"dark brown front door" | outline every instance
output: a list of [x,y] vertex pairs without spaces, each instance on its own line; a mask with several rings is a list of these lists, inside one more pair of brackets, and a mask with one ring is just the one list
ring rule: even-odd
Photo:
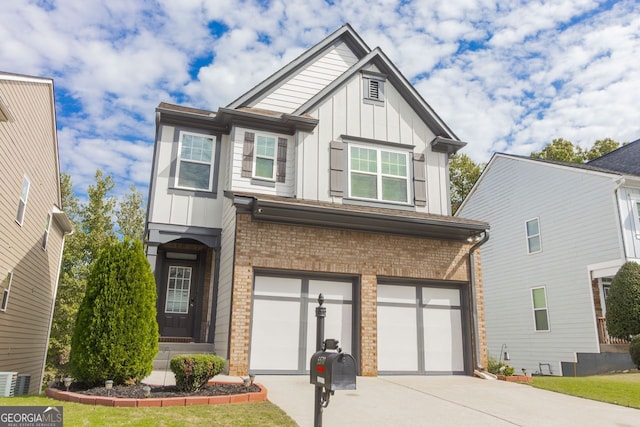
[[163,277],[164,289],[160,308],[159,319],[160,334],[164,337],[192,337],[193,329],[195,306],[198,279],[197,275],[198,271],[198,264],[194,262],[190,262],[173,260],[168,260],[163,270]]

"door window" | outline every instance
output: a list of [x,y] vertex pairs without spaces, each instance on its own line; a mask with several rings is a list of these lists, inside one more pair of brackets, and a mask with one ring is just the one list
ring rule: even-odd
[[176,266],[170,266],[169,270],[167,291],[165,309],[165,313],[188,313],[189,306],[190,288],[192,273],[192,267]]

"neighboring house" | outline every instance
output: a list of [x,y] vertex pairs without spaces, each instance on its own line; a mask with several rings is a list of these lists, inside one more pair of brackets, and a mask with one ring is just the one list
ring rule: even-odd
[[60,263],[66,234],[72,232],[71,223],[61,210],[61,199],[53,80],[0,72],[0,180],[2,184],[0,191],[0,371],[29,375],[29,394],[36,394],[40,392],[57,288]]
[[[562,375],[583,375],[633,367],[624,340],[615,339],[607,335],[605,301],[612,277],[626,260],[640,262],[640,176],[607,170],[593,164],[604,165],[604,161],[579,164],[547,161],[503,154],[495,154],[456,214],[488,222],[491,226],[491,239],[483,246],[482,259],[488,351],[496,359],[503,358],[505,349],[518,373],[523,367],[530,373]],[[636,142],[605,156],[612,160],[606,166],[611,169],[617,166],[613,159],[637,158],[640,153],[640,143]]]
[[210,111],[162,103],[157,107],[157,130],[149,200],[146,241],[149,260],[156,274],[161,341],[212,342],[214,351],[228,360],[229,373],[305,373],[315,349],[315,309],[320,292],[326,297],[326,338],[339,338],[343,350],[355,356],[361,376],[389,373],[471,373],[476,365],[485,363],[481,279],[471,252],[480,245],[488,227],[487,223],[450,217],[448,158],[463,145],[379,48],[371,50],[347,24],[225,107]]

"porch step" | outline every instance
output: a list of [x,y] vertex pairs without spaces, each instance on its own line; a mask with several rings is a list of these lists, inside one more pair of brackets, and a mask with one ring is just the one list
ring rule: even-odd
[[181,354],[210,353],[214,353],[214,344],[210,343],[195,343],[191,342],[187,343],[173,342],[159,342],[159,351],[154,360],[153,365],[153,370],[170,370],[169,363],[172,357]]

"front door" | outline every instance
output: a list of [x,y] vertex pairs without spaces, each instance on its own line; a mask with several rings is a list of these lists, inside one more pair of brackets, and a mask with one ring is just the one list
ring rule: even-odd
[[192,337],[193,329],[196,295],[198,279],[197,274],[197,263],[169,260],[165,266],[163,274],[165,284],[158,319],[159,319],[160,335],[163,337]]

